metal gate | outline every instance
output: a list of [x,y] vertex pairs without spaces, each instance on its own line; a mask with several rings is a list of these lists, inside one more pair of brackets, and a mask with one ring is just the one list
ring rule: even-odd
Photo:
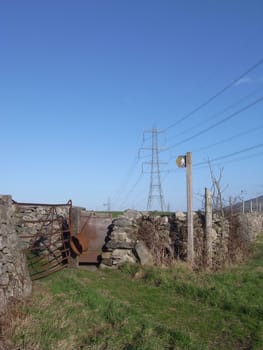
[[71,226],[71,215],[72,203],[70,200],[65,204],[50,204],[28,203],[20,203],[13,201],[17,208],[17,216],[21,215],[20,220],[17,225],[20,242],[23,246],[27,258],[30,275],[32,280],[35,280],[46,276],[67,266],[70,254],[69,245]]
[[79,232],[85,235],[88,243],[88,251],[84,252],[79,256],[78,261],[79,265],[88,264],[99,264],[101,256],[102,248],[105,243],[105,239],[108,231],[108,227],[112,222],[112,216],[110,213],[106,213],[90,212],[82,210],[79,216]]

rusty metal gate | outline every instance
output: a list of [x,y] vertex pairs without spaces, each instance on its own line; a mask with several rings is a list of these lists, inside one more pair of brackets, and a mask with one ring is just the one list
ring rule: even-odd
[[99,264],[101,255],[103,245],[105,244],[105,240],[109,226],[112,222],[112,216],[110,213],[90,212],[83,210],[81,210],[79,214],[79,233],[85,236],[88,243],[88,250],[80,255],[78,259],[78,265],[89,264]]
[[71,215],[72,203],[70,200],[65,204],[50,204],[28,203],[19,203],[14,201],[16,208],[16,216],[20,216],[20,220],[17,224],[17,229],[20,240],[20,243],[27,257],[30,275],[32,280],[35,280],[46,276],[67,266],[70,254],[69,244],[71,227]]

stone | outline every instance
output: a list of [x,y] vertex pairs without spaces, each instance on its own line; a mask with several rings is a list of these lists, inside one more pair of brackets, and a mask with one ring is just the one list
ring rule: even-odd
[[124,212],[124,216],[129,217],[127,218],[131,219],[135,221],[141,217],[142,215],[141,213],[135,210],[129,209],[128,209]]
[[120,248],[129,249],[133,249],[136,241],[136,237],[134,233],[130,229],[127,233],[125,230],[127,228],[122,228],[118,227],[113,229],[109,237],[109,239],[106,245],[107,249],[113,249]]
[[133,249],[134,245],[134,243],[126,241],[121,241],[113,239],[107,243],[107,249],[109,249],[113,251],[116,249]]
[[213,228],[212,228],[211,233],[211,237],[212,243],[214,240],[215,242],[217,238],[217,234],[218,235],[216,230]]
[[108,266],[112,266],[113,265],[113,261],[110,257],[109,259],[107,258],[106,258],[102,260],[102,264]]
[[1,288],[5,287],[6,288],[8,286],[9,282],[9,276],[6,272],[5,274],[1,274],[0,279],[0,286]]
[[102,252],[101,257],[103,259],[110,259],[112,256],[112,252],[107,252],[109,251],[105,252]]
[[154,265],[153,257],[151,253],[144,243],[142,241],[138,241],[135,246],[135,250],[141,264],[141,265],[145,265],[152,266]]
[[130,249],[115,249],[112,254],[113,264],[118,264],[118,265],[122,264],[126,262],[131,263],[136,263],[137,261],[136,257],[134,255]]
[[104,264],[104,262],[102,262],[99,266],[100,269],[106,269],[104,270],[109,269],[109,270],[112,269],[117,269],[117,265],[111,265],[113,264],[109,265]]
[[123,217],[119,217],[121,218],[118,218],[114,220],[114,224],[115,226],[124,227],[129,226],[131,225],[131,221],[127,218]]
[[182,212],[179,212],[179,211],[175,213],[176,219],[178,219],[180,221],[185,221],[186,219],[186,214]]
[[160,224],[163,225],[167,225],[169,221],[168,217],[166,216],[164,216],[160,218]]

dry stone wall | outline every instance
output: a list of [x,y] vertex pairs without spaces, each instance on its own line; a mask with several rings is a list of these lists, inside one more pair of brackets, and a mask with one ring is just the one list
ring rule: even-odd
[[[123,215],[113,220],[106,237],[101,258],[101,268],[114,268],[127,262],[148,265],[169,266],[177,260],[187,260],[187,228],[186,213],[178,212],[168,216],[155,216],[148,213],[131,210],[127,210]],[[9,300],[13,298],[22,299],[31,293],[31,283],[28,272],[25,257],[22,252],[43,229],[43,218],[47,218],[51,214],[49,206],[27,205],[20,205],[12,200],[11,196],[0,196],[0,313],[6,309]],[[208,247],[205,226],[205,214],[197,211],[194,215],[194,232],[195,266],[199,269],[206,267],[217,270],[229,262],[235,260],[238,252],[243,253],[242,248],[255,239],[257,235],[263,228],[263,214],[252,213],[236,216],[224,221],[214,215],[210,243]],[[56,207],[56,217],[69,217],[69,206]],[[53,222],[54,228],[62,222]],[[208,264],[208,254],[211,258]]]
[[[186,214],[181,212],[177,212],[169,216],[156,216],[131,210],[127,210],[123,215],[113,220],[108,232],[103,249],[101,263],[101,268],[115,268],[127,262],[134,263],[139,263],[143,265],[171,265],[177,260],[181,260],[185,261],[187,258],[187,225]],[[194,265],[196,269],[209,268],[215,270],[219,269],[231,262],[238,260],[237,255],[243,257],[247,243],[253,241],[257,235],[263,228],[263,219],[262,215],[256,214],[247,214],[235,218],[235,226],[232,221],[213,216],[212,233],[210,239],[210,244],[208,247],[205,225],[205,214],[197,211],[194,215],[194,244],[195,258]],[[208,255],[212,258],[208,260]]]
[[[135,263],[139,263],[143,265],[151,265],[166,266],[171,264],[176,260],[186,260],[187,238],[187,233],[186,214],[181,212],[176,213],[170,216],[157,216],[131,210],[127,210],[123,215],[115,219],[110,227],[105,241],[105,245],[103,248],[101,266],[102,268],[111,267],[117,267],[127,262]],[[199,213],[194,213],[194,225],[196,234],[195,238],[196,254],[198,260],[203,261],[204,245],[203,216]]]
[[15,213],[13,219],[16,231],[20,239],[19,242],[21,249],[24,249],[29,247],[37,237],[44,235],[50,239],[50,244],[55,243],[58,239],[61,233],[62,218],[69,218],[70,205],[66,206],[65,205],[57,206],[48,205],[40,204],[22,204],[14,202],[13,204]]
[[230,263],[237,262],[244,260],[249,253],[249,249],[250,243],[254,241],[259,233],[263,231],[263,215],[260,213],[247,213],[243,214],[233,214],[223,219],[215,215],[213,219],[212,233],[210,251],[206,250],[206,254],[211,256],[210,262],[204,265],[214,270],[220,269]]
[[[33,247],[34,242],[41,236],[45,236],[45,246],[48,246],[49,253],[54,251],[60,256],[61,254],[59,249],[62,244],[61,237],[61,231],[64,217],[69,220],[71,202],[66,205],[57,206],[33,204],[23,204],[14,202],[11,196],[3,194],[0,198],[0,314],[6,312],[9,302],[12,298],[20,300],[31,294],[31,281],[28,270],[26,258],[23,252],[26,248]],[[41,254],[45,254],[44,250]]]
[[246,241],[253,241],[257,237],[258,233],[262,231],[263,229],[263,214],[257,213],[246,213],[246,214],[238,216],[238,223],[239,221],[238,229],[238,233],[243,240]]
[[134,253],[135,246],[137,241],[138,226],[137,221],[141,216],[141,213],[134,211],[128,210],[124,215],[114,219],[112,223],[109,228],[107,236],[105,240],[106,242],[103,248],[102,256],[101,267],[116,267],[126,262],[136,263],[138,260]]
[[14,299],[20,300],[30,295],[32,286],[27,267],[26,259],[19,246],[18,242],[19,242],[17,233],[15,229],[15,209],[13,205],[11,196],[5,195],[0,197],[0,314],[6,312],[9,303]]

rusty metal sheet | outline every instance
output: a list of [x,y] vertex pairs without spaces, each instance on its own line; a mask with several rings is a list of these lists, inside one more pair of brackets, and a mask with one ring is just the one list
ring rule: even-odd
[[88,250],[82,253],[79,257],[79,263],[95,263],[93,264],[99,263],[100,257],[107,233],[109,225],[112,223],[112,218],[111,214],[98,213],[92,212],[92,213],[84,211],[80,213],[80,232],[85,235],[88,242]]

